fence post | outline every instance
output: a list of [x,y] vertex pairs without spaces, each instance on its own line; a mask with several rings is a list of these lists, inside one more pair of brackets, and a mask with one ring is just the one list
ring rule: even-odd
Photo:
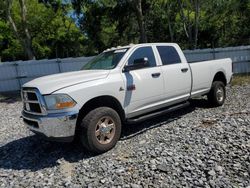
[[60,64],[62,61],[61,60],[57,58],[57,61],[56,61],[58,64],[59,73],[61,73],[61,71],[62,73]]
[[21,85],[22,87],[21,81],[19,76],[18,67],[19,66],[18,62],[16,62],[12,65],[15,67],[16,75],[16,79],[18,80],[19,90],[21,90]]
[[215,48],[213,48],[212,51],[213,56],[213,60],[217,59],[216,58],[215,53]]

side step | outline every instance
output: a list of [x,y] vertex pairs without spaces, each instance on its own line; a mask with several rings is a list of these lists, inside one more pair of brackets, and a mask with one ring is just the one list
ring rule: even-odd
[[186,101],[188,102],[178,104],[167,108],[161,109],[163,110],[155,111],[155,112],[140,116],[130,119],[128,119],[127,118],[126,123],[131,124],[140,122],[156,117],[164,114],[169,113],[182,108],[189,106],[190,102]]

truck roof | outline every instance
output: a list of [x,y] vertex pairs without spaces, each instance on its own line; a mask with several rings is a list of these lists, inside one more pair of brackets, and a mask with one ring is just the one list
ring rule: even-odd
[[115,50],[127,48],[130,48],[136,46],[141,46],[156,45],[163,45],[174,46],[178,44],[175,43],[142,43],[138,44],[130,44],[125,46],[121,46],[113,47],[107,49],[102,52],[105,52]]
[[136,44],[128,44],[130,45],[122,46],[112,47],[107,49],[102,52],[105,52],[115,50],[127,48],[129,48],[135,45]]

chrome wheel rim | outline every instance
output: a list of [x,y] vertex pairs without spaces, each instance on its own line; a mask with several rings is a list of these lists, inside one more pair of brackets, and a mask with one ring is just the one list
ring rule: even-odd
[[216,92],[216,97],[219,102],[222,102],[224,99],[224,91],[222,87],[219,87]]
[[97,124],[96,123],[95,134],[97,141],[101,144],[109,144],[113,139],[115,135],[116,128],[114,120],[110,117],[109,116],[105,116],[101,118],[100,118]]

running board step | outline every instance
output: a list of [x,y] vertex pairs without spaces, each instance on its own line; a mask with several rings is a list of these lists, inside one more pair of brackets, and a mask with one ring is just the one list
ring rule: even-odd
[[135,118],[129,119],[126,120],[127,123],[130,124],[141,122],[161,115],[172,112],[185,107],[189,106],[190,102],[186,101],[188,102],[177,104],[179,105],[172,106],[168,108],[148,114],[140,116]]

